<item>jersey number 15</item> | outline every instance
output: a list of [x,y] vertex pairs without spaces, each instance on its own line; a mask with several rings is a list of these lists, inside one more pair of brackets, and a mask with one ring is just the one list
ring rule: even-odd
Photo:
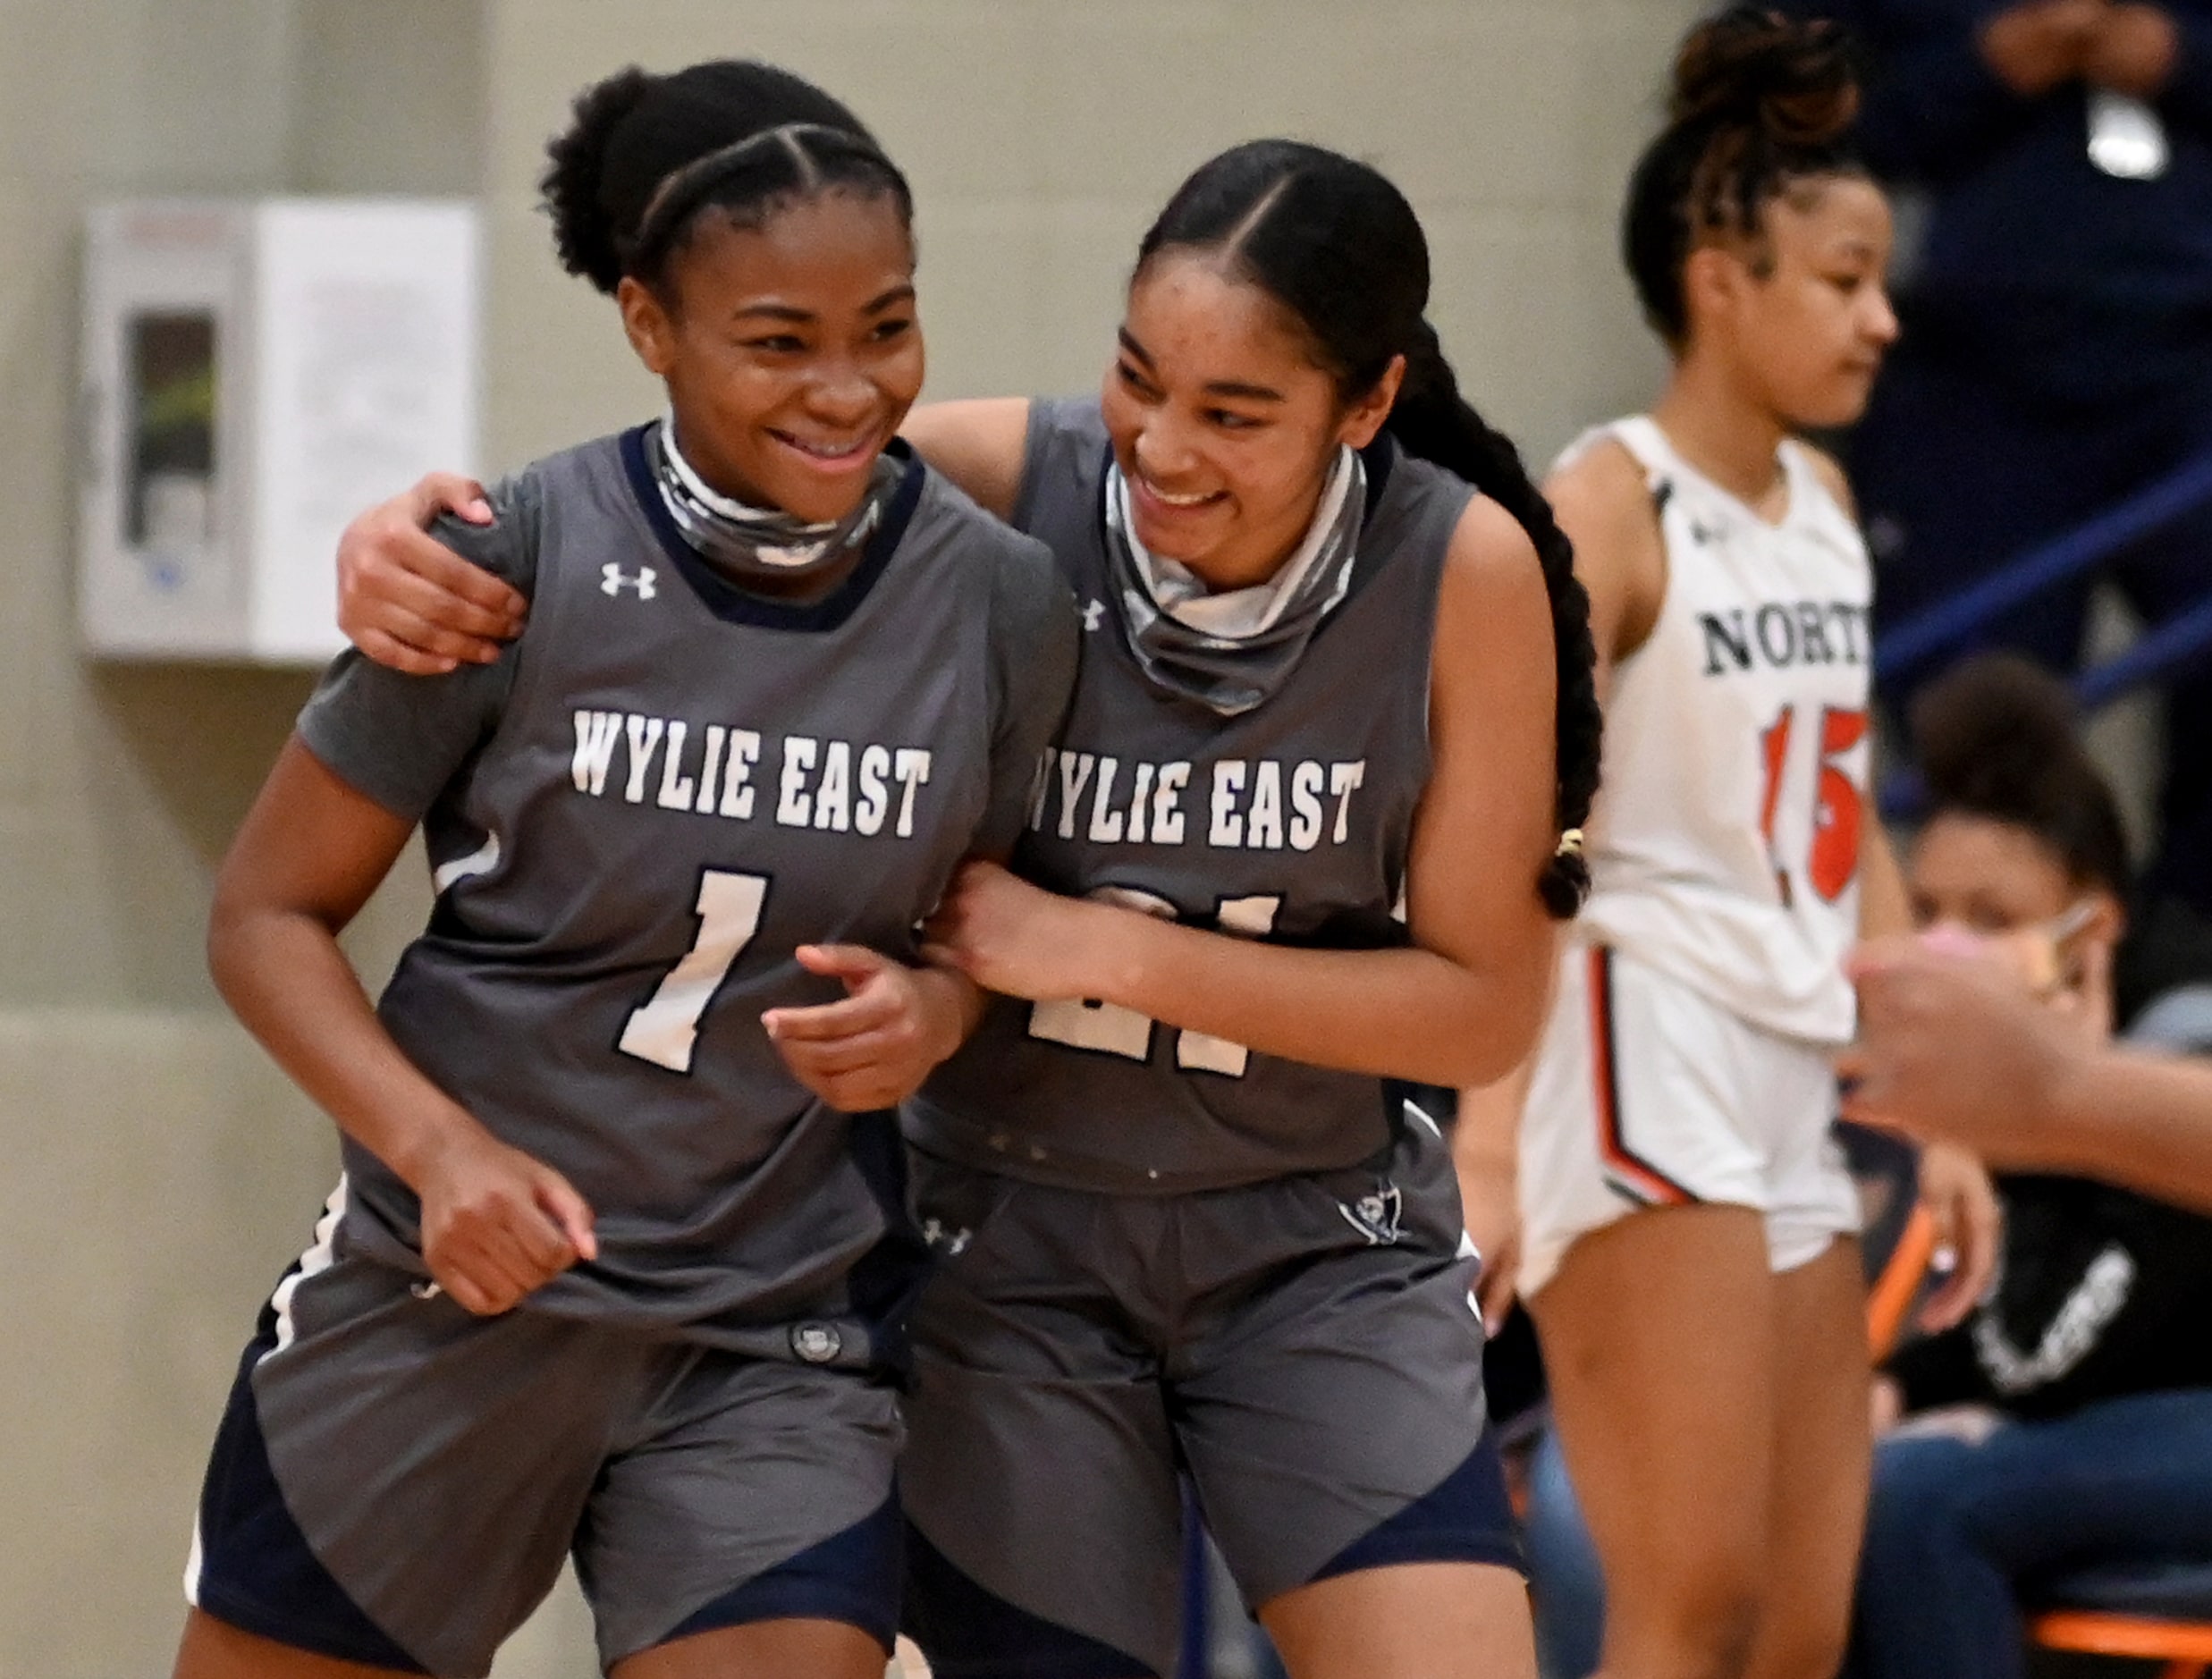
[[[1822,708],[1818,741],[1811,844],[1799,871],[1823,900],[1834,902],[1851,883],[1857,872],[1863,816],[1863,795],[1836,761],[1861,743],[1867,732],[1867,715],[1863,711]],[[1765,770],[1760,823],[1784,906],[1794,903],[1793,869],[1776,851],[1775,833],[1777,807],[1786,776],[1797,708],[1794,703],[1784,706],[1775,721],[1760,736]]]

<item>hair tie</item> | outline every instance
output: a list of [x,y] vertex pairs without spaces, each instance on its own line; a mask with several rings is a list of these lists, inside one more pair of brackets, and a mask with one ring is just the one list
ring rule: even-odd
[[1584,831],[1579,827],[1565,830],[1561,834],[1555,850],[1555,856],[1564,858],[1581,857],[1584,848]]

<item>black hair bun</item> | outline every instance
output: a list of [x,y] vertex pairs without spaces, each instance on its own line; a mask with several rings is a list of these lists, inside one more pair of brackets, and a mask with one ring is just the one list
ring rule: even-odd
[[631,65],[586,89],[573,102],[570,124],[547,146],[548,165],[539,181],[543,206],[552,219],[557,255],[564,269],[611,295],[617,288],[652,196],[670,174],[706,154],[786,124],[805,124],[838,131],[874,149],[874,137],[846,105],[804,79],[775,66],[751,60],[717,60],[661,75]]
[[557,257],[563,269],[612,295],[621,279],[622,265],[604,205],[610,136],[643,103],[660,79],[633,64],[586,89],[573,102],[570,127],[547,144],[548,165],[540,181],[542,205],[552,220]]
[[2087,762],[2072,695],[2061,679],[2027,659],[2009,654],[1987,654],[1964,661],[1925,688],[1912,706],[1912,731],[1920,766],[1937,805],[2027,809],[2040,805],[2046,789]]
[[1676,63],[1669,116],[1677,127],[1702,123],[1754,128],[1777,143],[1795,148],[1832,145],[1848,131],[1859,110],[1858,80],[1848,35],[1832,21],[1797,21],[1758,5],[1734,4],[1696,27],[1684,41]]

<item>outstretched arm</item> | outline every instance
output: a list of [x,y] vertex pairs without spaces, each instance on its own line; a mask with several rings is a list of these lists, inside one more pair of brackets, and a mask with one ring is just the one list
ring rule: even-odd
[[[352,519],[342,536],[338,555],[340,629],[364,654],[381,664],[414,675],[443,674],[464,663],[490,663],[519,631],[528,610],[523,595],[462,559],[426,533],[441,515],[450,513],[473,524],[489,524],[493,514],[479,482],[459,475],[436,473]],[[902,434],[931,465],[998,518],[1010,519],[1020,485],[1029,407],[1028,399],[987,399],[930,404],[909,414]]]
[[1843,1060],[1843,1071],[1856,1083],[1845,1106],[1850,1118],[1960,1143],[2005,1166],[2096,1177],[2212,1212],[2212,1063],[2093,1045],[2053,1019],[2050,1009],[2022,991],[2014,977],[1973,959],[1927,949],[1915,941],[1887,941],[1867,947],[1853,958],[1861,1000],[1861,1042]]

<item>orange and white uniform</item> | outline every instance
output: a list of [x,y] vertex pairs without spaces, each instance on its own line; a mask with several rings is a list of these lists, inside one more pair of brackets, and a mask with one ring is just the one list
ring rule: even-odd
[[1857,1223],[1855,1196],[1828,1135],[1836,1098],[1829,1055],[1853,1033],[1854,1000],[1840,964],[1858,932],[1858,851],[1868,811],[1870,566],[1862,536],[1800,444],[1782,445],[1788,507],[1773,523],[1686,464],[1651,419],[1634,417],[1588,433],[1566,459],[1611,439],[1642,466],[1661,524],[1667,570],[1663,603],[1645,643],[1616,666],[1607,718],[1604,782],[1587,838],[1594,890],[1571,933],[1522,1125],[1523,1291],[1541,1289],[1575,1239],[1641,1207],[1702,1201],[1751,1206],[1767,1214],[1770,1261],[1778,1271],[1809,1261]]

